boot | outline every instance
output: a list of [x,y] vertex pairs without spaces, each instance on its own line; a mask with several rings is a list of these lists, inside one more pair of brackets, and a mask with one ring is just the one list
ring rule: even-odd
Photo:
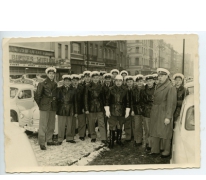
[[122,130],[121,129],[117,129],[117,139],[116,143],[121,146],[125,145],[121,142],[122,134]]
[[115,135],[115,131],[114,130],[110,130],[110,135],[109,148],[113,149],[112,148],[114,147]]

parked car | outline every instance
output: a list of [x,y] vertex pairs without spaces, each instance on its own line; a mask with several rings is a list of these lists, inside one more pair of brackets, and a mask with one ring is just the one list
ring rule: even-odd
[[36,103],[34,100],[34,94],[36,90],[34,87],[34,86],[27,84],[17,84],[14,83],[10,84],[10,113],[11,121],[14,122],[18,122],[20,118],[20,111],[25,110],[26,110],[30,109],[36,105]]
[[175,127],[173,136],[172,147],[172,157],[169,163],[176,164],[191,163],[195,163],[195,123],[194,98],[194,94],[191,94],[186,97],[183,102],[179,118],[178,119],[175,123]]
[[[33,107],[33,108],[21,111],[20,115],[20,119],[19,121],[22,127],[28,131],[33,132],[38,132],[39,128],[39,124],[40,114],[38,106],[37,105]],[[58,116],[56,116],[55,125],[54,135],[57,135],[58,133]]]
[[186,88],[186,92],[185,96],[192,94],[194,94],[194,82],[188,82],[190,83],[186,83],[184,87]]
[[36,86],[36,74],[23,74],[21,80],[22,83],[26,84],[30,84],[34,86]]

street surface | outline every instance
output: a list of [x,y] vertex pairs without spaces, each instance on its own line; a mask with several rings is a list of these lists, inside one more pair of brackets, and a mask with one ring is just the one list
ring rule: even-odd
[[[97,143],[90,143],[91,139],[87,137],[84,141],[79,140],[78,134],[75,137],[75,141],[78,143],[74,144],[68,143],[64,140],[61,146],[47,146],[47,150],[45,151],[40,150],[38,143],[38,138],[37,140],[38,135],[36,134],[27,133],[28,137],[37,160],[39,166],[72,166],[95,165],[113,165],[146,164],[169,164],[170,157],[163,159],[160,157],[152,157],[146,153],[144,145],[137,147],[133,147],[133,140],[129,143],[125,142],[125,146],[121,147],[115,144],[114,149],[110,149],[104,146],[99,139],[100,135],[97,130]],[[123,137],[123,143],[124,141],[124,135]]]

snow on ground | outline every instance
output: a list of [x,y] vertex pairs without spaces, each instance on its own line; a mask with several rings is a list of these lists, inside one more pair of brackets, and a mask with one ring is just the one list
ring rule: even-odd
[[33,149],[39,166],[68,166],[73,165],[73,164],[78,166],[85,165],[89,162],[93,160],[99,153],[103,151],[108,150],[101,141],[100,138],[100,134],[97,130],[97,128],[96,127],[97,136],[97,140],[95,143],[91,143],[91,139],[87,137],[86,138],[84,142],[80,140],[78,135],[75,136],[75,138],[76,144],[69,143],[64,140],[61,146],[47,146],[47,150],[46,151],[42,151],[39,146],[37,136],[30,136],[29,138],[31,145]]

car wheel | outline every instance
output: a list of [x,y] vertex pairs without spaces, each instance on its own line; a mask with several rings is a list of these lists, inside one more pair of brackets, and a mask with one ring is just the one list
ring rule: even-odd
[[10,112],[11,123],[12,122],[18,122],[17,115],[16,113],[12,111],[13,112]]

